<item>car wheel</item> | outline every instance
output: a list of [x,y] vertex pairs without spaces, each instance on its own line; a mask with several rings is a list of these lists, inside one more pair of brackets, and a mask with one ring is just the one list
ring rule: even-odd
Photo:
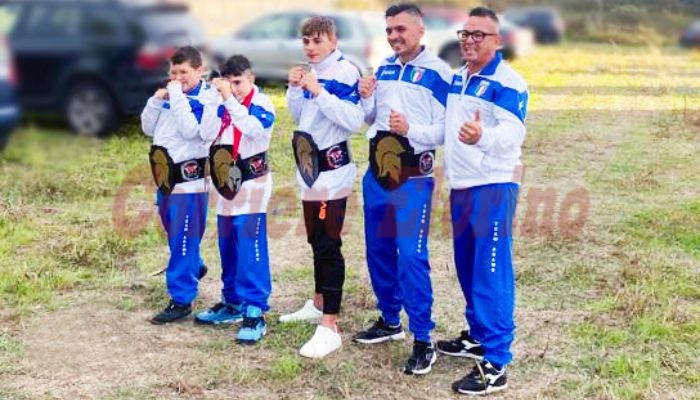
[[443,49],[440,53],[440,57],[452,68],[458,68],[464,65],[459,45],[459,43],[451,43],[443,48]]
[[117,108],[114,100],[104,87],[96,82],[84,81],[77,83],[69,89],[65,105],[64,116],[71,130],[77,133],[92,136],[101,136],[106,134],[116,127],[118,114]]

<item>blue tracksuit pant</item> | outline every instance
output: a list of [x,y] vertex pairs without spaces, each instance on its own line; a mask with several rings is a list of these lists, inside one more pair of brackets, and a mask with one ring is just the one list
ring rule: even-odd
[[471,335],[482,344],[485,354],[485,359],[498,366],[504,366],[512,360],[510,347],[513,340],[515,327],[514,320],[515,285],[512,255],[512,228],[518,193],[518,185],[513,183],[503,183],[450,191],[450,197],[454,247],[454,257],[458,278],[467,304],[465,313]]
[[261,308],[264,313],[269,310],[268,300],[271,290],[271,283],[266,228],[266,213],[261,213],[232,216],[218,216],[218,242],[222,265],[222,278],[223,284],[222,295],[225,302],[244,306],[251,305]]
[[366,254],[370,276],[378,307],[388,325],[398,325],[400,321],[400,313],[402,305],[409,317],[409,329],[413,334],[415,340],[430,342],[430,332],[435,327],[430,315],[433,301],[428,250],[428,239],[431,208],[431,198],[434,187],[434,180],[430,177],[409,179],[400,187],[392,191],[386,191],[379,184],[369,169],[363,178]]
[[158,192],[157,202],[162,223],[167,234],[170,251],[170,258],[166,270],[166,281],[169,294],[174,302],[181,304],[189,304],[197,297],[200,269],[204,263],[200,256],[200,243],[205,230],[208,201],[208,193],[180,193],[163,196]]

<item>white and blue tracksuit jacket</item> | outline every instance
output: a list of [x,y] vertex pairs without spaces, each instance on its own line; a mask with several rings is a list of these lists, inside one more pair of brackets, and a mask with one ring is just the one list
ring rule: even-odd
[[[428,250],[428,242],[431,208],[431,198],[434,187],[434,179],[430,176],[412,177],[395,190],[389,192],[379,185],[369,168],[363,179],[366,255],[372,284],[383,319],[390,325],[400,324],[400,312],[403,306],[409,317],[409,328],[416,340],[429,342],[434,323],[431,316],[431,309],[433,301]],[[368,139],[374,138],[378,130],[389,130],[389,116],[391,108],[406,115],[409,126],[407,137],[416,154],[437,148],[443,136],[445,105],[451,74],[448,65],[424,48],[416,58],[404,64],[395,56],[387,59],[376,72],[377,86],[373,96],[362,100],[367,122],[372,125],[367,132]]]
[[[521,147],[526,135],[525,118],[527,109],[528,91],[524,81],[497,53],[496,57],[479,72],[467,77],[466,67],[461,69],[454,76],[447,101],[447,110],[445,120],[445,155],[446,175],[451,188],[459,189],[495,183],[519,182],[521,163]],[[476,110],[479,110],[482,129],[482,135],[476,145],[468,145],[459,141],[459,128],[467,121],[473,121]]]
[[[522,145],[526,134],[525,121],[528,97],[528,91],[524,80],[498,55],[480,71],[469,76],[465,67],[454,76],[448,98],[445,134],[445,155],[446,173],[451,189],[450,198],[456,271],[466,300],[465,315],[472,336],[480,342],[484,350],[484,359],[501,368],[512,360],[511,346],[515,329],[514,319],[515,285],[512,246],[512,228],[522,170],[520,159]],[[479,111],[483,135],[475,145],[468,145],[459,140],[459,130],[465,121],[474,121],[475,111]]]
[[[227,145],[233,145],[234,125],[241,131],[242,135],[238,150],[239,158],[245,159],[257,154],[268,151],[273,131],[273,125],[276,118],[274,106],[268,96],[261,92],[258,86],[253,86],[254,93],[248,110],[233,95],[219,106],[217,113],[219,120],[223,115],[224,108],[231,117],[231,125],[225,129],[222,135],[220,144]],[[218,215],[238,215],[252,213],[265,213],[272,193],[272,174],[271,172],[259,178],[245,181],[234,199],[228,200],[219,195],[217,209]]]
[[[312,64],[312,69],[316,74],[322,87],[321,93],[316,97],[298,87],[289,87],[286,93],[287,104],[293,119],[298,123],[298,130],[311,134],[320,151],[336,144],[348,140],[350,136],[361,128],[363,121],[363,111],[359,104],[359,95],[357,91],[357,85],[360,74],[357,68],[350,62],[344,58],[339,50],[335,50],[320,63]],[[350,163],[334,170],[321,172],[311,189],[306,184],[297,170],[297,181],[301,191],[302,201],[323,201],[344,198],[350,194],[356,174],[355,162]]]
[[406,115],[409,126],[407,137],[417,153],[434,149],[442,143],[446,102],[452,72],[446,63],[425,48],[417,57],[404,65],[396,55],[385,60],[376,72],[377,86],[373,95],[366,99],[362,99],[362,105],[365,112],[365,121],[371,125],[366,134],[368,139],[373,138],[379,130],[389,130],[389,117],[391,108]]
[[[141,115],[141,123],[143,132],[148,136],[153,137],[153,144],[165,147],[175,164],[186,160],[207,157],[209,153],[209,146],[218,132],[219,122],[215,112],[220,99],[218,92],[202,80],[198,85],[188,93],[183,93],[180,83],[169,83],[167,87],[169,100],[162,100],[152,96],[148,101]],[[189,193],[206,191],[205,178],[194,181],[178,183],[175,188],[174,193]]]

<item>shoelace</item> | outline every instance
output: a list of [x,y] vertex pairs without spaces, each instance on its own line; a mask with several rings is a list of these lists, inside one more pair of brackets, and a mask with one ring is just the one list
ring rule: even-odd
[[257,326],[259,318],[244,317],[243,321],[242,322],[242,327],[249,328],[254,328]]

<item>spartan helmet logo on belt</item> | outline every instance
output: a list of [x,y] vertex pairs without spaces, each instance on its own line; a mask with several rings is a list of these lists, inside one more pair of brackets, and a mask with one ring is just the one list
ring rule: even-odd
[[169,184],[170,167],[168,162],[167,155],[161,150],[155,150],[152,157],[154,165],[154,176],[156,184],[159,187],[163,186],[167,189],[170,189]]
[[375,158],[379,168],[377,177],[380,178],[387,177],[396,183],[399,183],[401,174],[402,165],[401,156],[406,150],[401,144],[398,139],[392,136],[386,136],[378,142]]
[[152,145],[149,154],[149,160],[152,176],[156,185],[163,195],[169,195],[175,185],[175,176],[173,172],[173,162],[166,149],[162,146]]
[[232,162],[233,164],[233,157],[230,151],[225,148],[221,147],[215,151],[212,158],[213,160],[213,175],[216,177],[215,182],[217,189],[223,189],[228,180],[229,174],[229,167]]
[[312,146],[308,140],[304,137],[300,137],[297,142],[296,152],[299,163],[298,167],[303,175],[311,176],[314,172],[312,155],[314,155],[314,150]]
[[320,172],[319,153],[318,147],[311,135],[305,132],[299,131],[295,131],[292,141],[295,159],[298,171],[307,186],[312,187],[319,176]]

